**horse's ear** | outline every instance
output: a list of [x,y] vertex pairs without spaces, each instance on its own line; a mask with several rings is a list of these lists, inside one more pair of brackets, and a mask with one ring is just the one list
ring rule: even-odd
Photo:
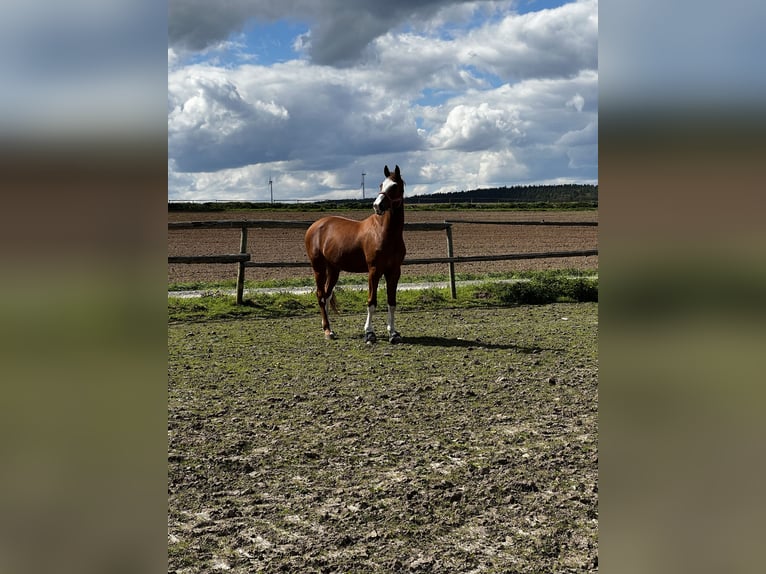
[[385,165],[384,169],[384,173],[385,177],[389,177],[390,175],[390,173],[389,169],[387,165]]
[[398,165],[396,165],[395,168],[395,174],[398,179],[400,178],[400,169]]

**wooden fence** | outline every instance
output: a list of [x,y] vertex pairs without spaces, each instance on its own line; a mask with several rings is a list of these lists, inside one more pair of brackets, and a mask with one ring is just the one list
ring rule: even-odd
[[[310,267],[309,261],[269,262],[251,261],[251,256],[247,251],[248,228],[294,228],[307,229],[314,221],[246,220],[218,220],[214,221],[168,222],[168,230],[237,228],[241,229],[239,253],[231,254],[196,256],[168,256],[168,263],[193,264],[238,264],[236,295],[236,304],[242,304],[243,300],[245,269],[249,267]],[[459,220],[446,220],[442,223],[405,223],[405,231],[445,231],[447,240],[447,257],[437,258],[405,259],[402,265],[429,264],[448,264],[452,299],[456,298],[455,263],[546,258],[555,258],[598,255],[598,249],[570,251],[469,256],[454,256],[452,225],[456,223],[465,224],[539,226],[598,226],[597,222],[501,221]]]

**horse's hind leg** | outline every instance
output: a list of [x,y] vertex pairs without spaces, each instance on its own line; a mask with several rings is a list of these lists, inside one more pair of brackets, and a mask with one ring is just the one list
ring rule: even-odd
[[331,286],[328,294],[328,269],[324,262],[311,263],[314,269],[314,276],[317,289],[316,294],[319,306],[322,323],[322,328],[327,339],[335,339],[337,335],[331,330],[327,309],[327,305],[331,294]]
[[332,306],[333,311],[337,313],[338,310],[334,293],[334,288],[338,281],[340,270],[328,265],[325,284],[326,301]]

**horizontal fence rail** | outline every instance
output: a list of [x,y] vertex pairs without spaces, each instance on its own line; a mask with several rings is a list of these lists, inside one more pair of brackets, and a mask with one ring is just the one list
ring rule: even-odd
[[513,221],[471,220],[454,219],[452,220],[445,220],[445,223],[452,224],[470,224],[493,225],[505,225],[528,226],[562,226],[581,227],[598,226],[598,222],[569,222],[565,221],[561,222],[540,220],[542,221]]
[[[460,256],[436,258],[406,259],[401,265],[418,265],[444,263],[457,263],[491,261],[536,259],[547,258],[560,258],[572,256],[591,256],[598,255],[598,250],[581,250],[579,251],[570,251],[508,254],[494,255]],[[310,262],[246,262],[244,267],[261,268],[302,267],[310,267]],[[183,261],[179,259],[194,259],[190,257],[176,257],[174,261],[169,259],[169,263],[197,263],[197,261]],[[220,261],[221,263],[230,262],[236,262],[236,259],[231,261]],[[203,263],[208,261],[198,261]],[[219,261],[209,261],[214,263]]]
[[403,265],[427,264],[438,263],[456,263],[475,262],[490,261],[513,260],[539,259],[544,258],[557,258],[581,256],[592,256],[598,254],[598,250],[581,250],[579,251],[543,252],[539,253],[525,253],[494,255],[464,256],[459,256],[439,258],[417,259],[411,259],[403,261]]
[[[242,304],[244,287],[244,268],[310,267],[309,261],[273,262],[263,262],[251,261],[251,254],[247,253],[247,229],[286,228],[306,229],[315,221],[255,220],[212,220],[210,221],[168,222],[168,230],[211,229],[241,229],[240,253],[234,254],[195,256],[168,256],[168,264],[238,264],[236,300],[237,304]],[[540,226],[598,226],[598,222],[513,221],[469,220],[458,219],[441,222],[405,223],[403,228],[410,231],[445,231],[447,236],[447,257],[414,259],[405,259],[403,265],[441,264],[448,263],[452,298],[456,298],[455,263],[490,261],[573,257],[598,255],[598,249],[533,253],[522,253],[498,255],[455,256],[453,251],[452,224]]]
[[[168,222],[168,229],[208,229],[231,228],[302,228],[306,229],[315,222],[313,221],[292,221],[270,220],[213,220],[209,221],[175,222]],[[433,222],[411,223],[405,222],[404,226],[405,230],[422,231],[436,231],[443,230],[451,226],[451,222]]]
[[168,263],[195,264],[216,264],[248,262],[251,258],[250,253],[240,253],[236,254],[217,255],[195,256],[168,256]]
[[207,229],[230,228],[303,228],[307,229],[314,221],[295,221],[273,220],[212,220],[210,221],[172,222],[168,222],[168,229]]

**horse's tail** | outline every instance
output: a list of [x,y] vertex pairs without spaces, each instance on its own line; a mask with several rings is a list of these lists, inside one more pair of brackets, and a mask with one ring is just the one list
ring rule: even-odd
[[335,294],[335,291],[332,291],[330,297],[328,301],[332,310],[335,314],[339,314],[339,310]]

